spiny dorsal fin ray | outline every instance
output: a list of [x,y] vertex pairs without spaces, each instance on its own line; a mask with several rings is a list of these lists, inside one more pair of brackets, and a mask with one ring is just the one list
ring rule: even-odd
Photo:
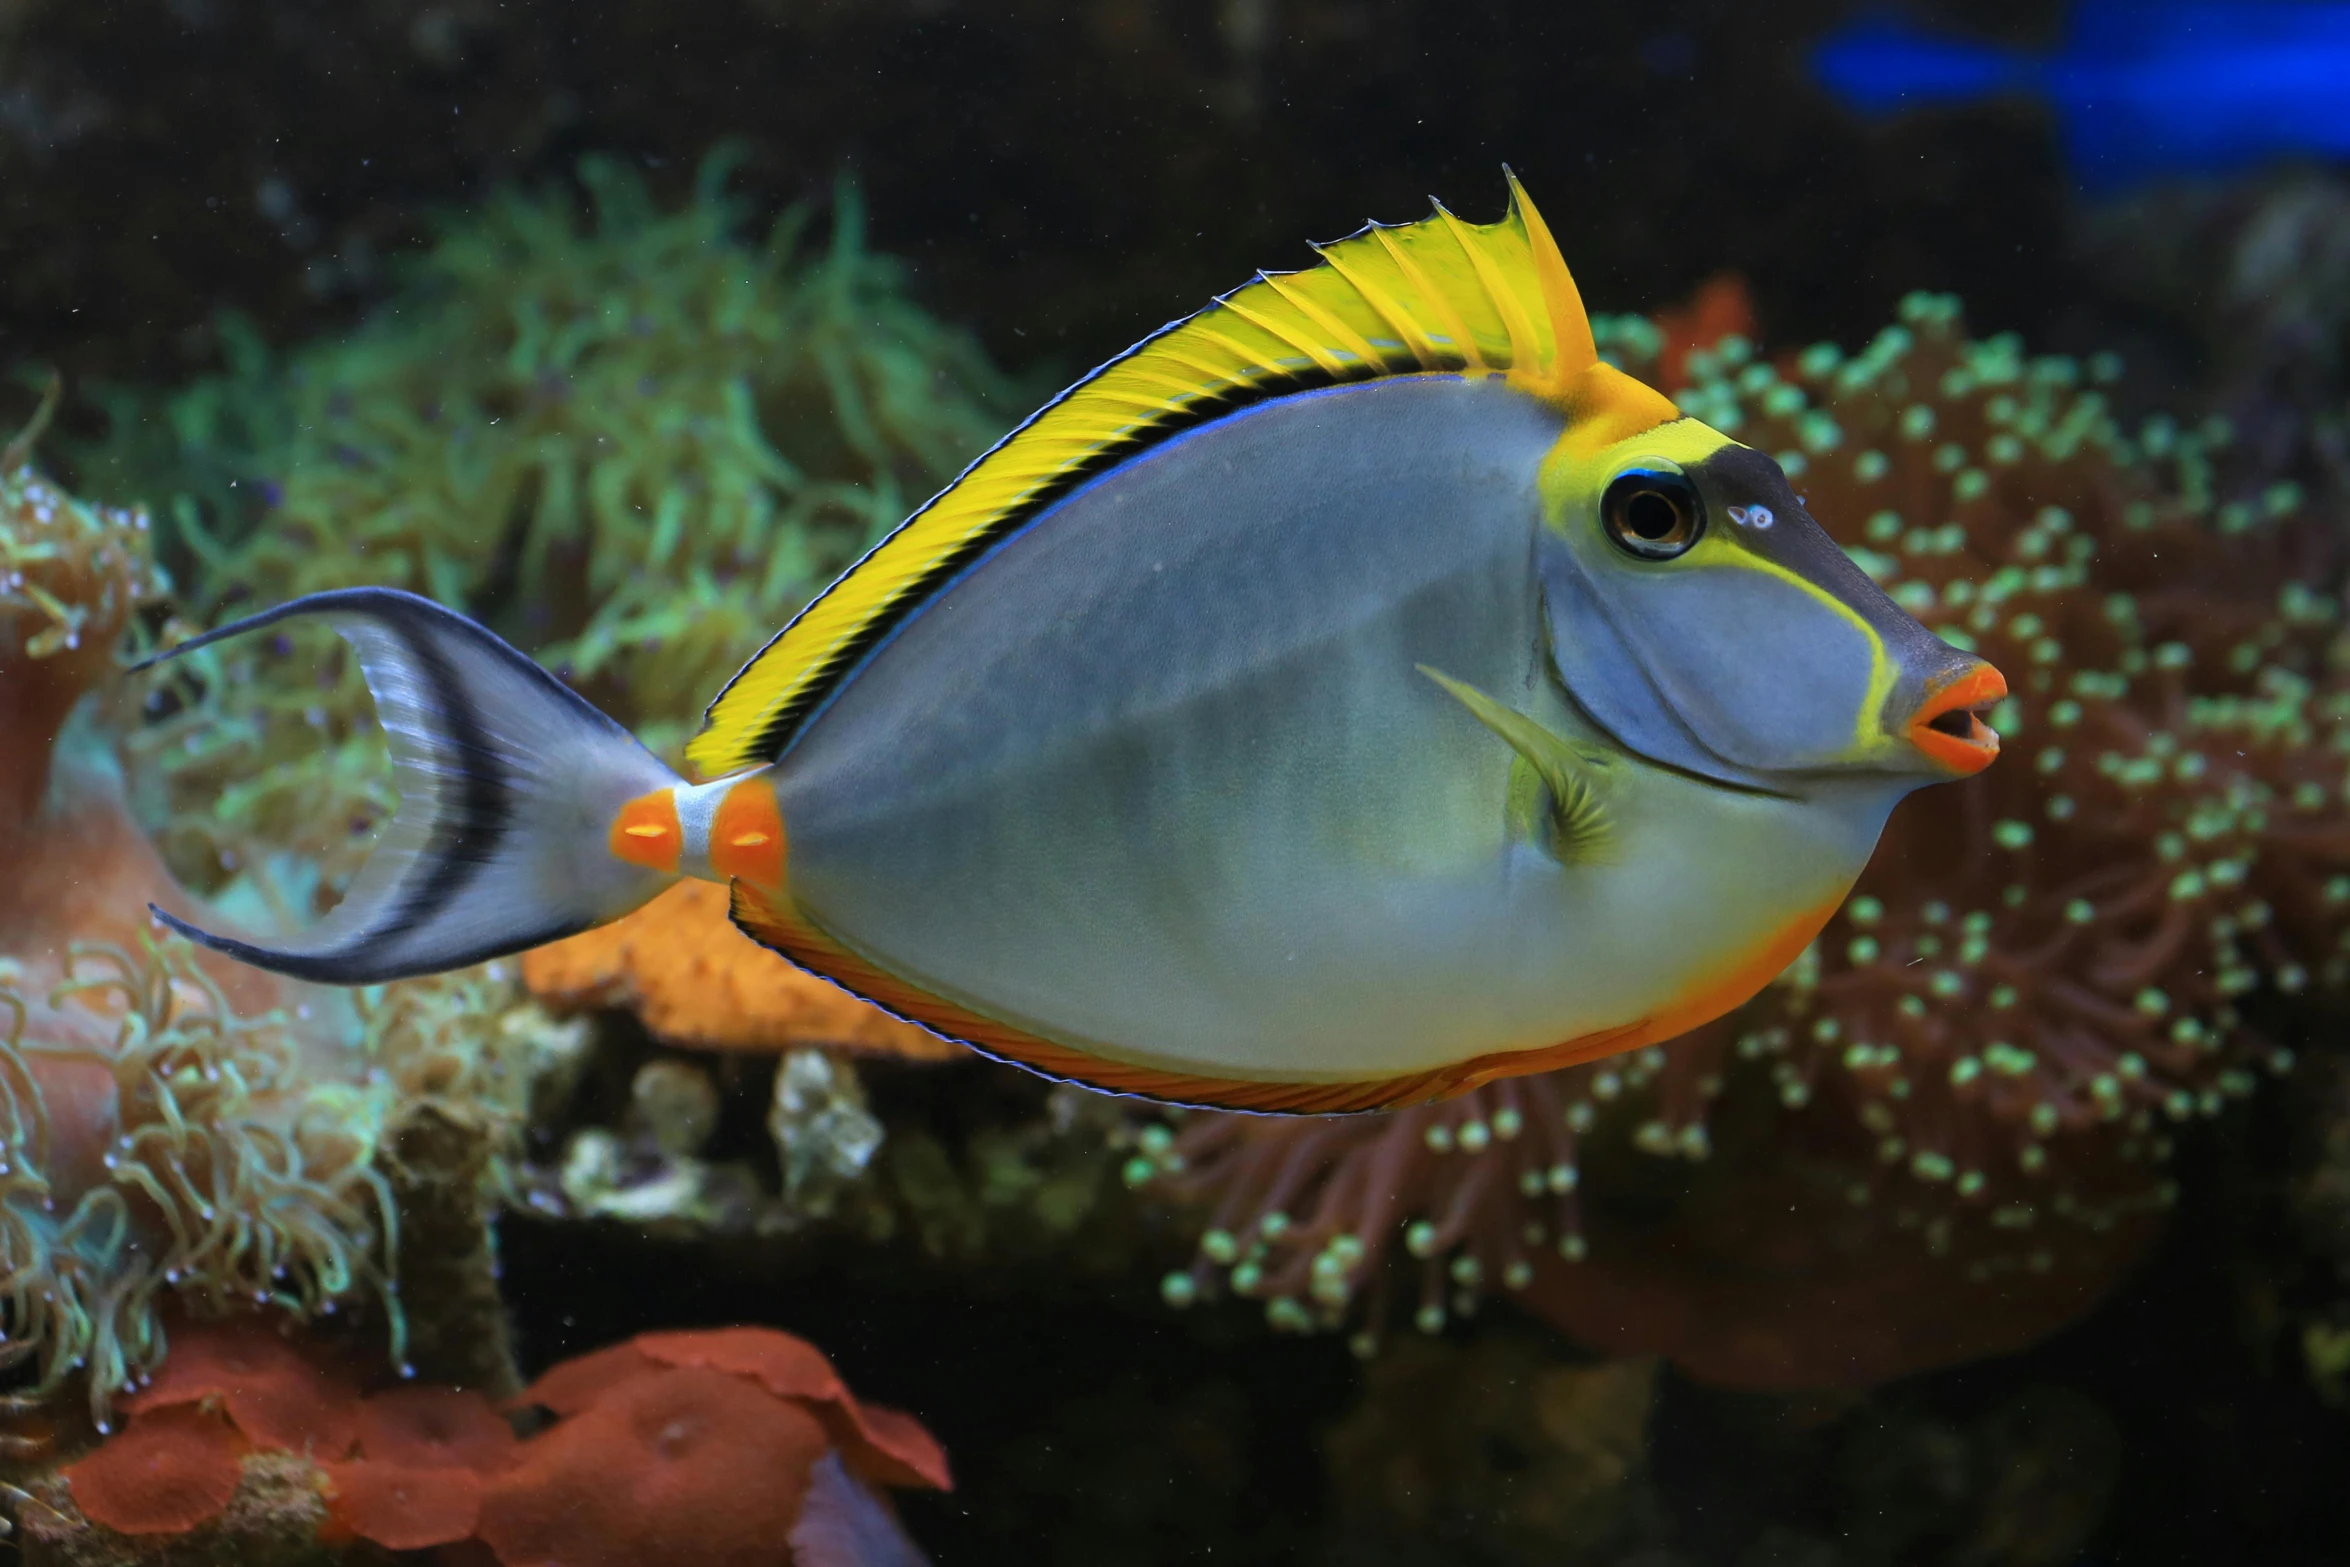
[[1495,224],[1469,225],[1441,209],[1418,223],[1370,228],[1317,250],[1321,265],[1255,280],[1102,366],[1016,429],[816,600],[735,677],[713,705],[688,755],[704,776],[716,776],[775,759],[803,721],[877,640],[973,556],[1090,475],[1183,428],[1267,396],[1354,381],[1427,372],[1505,374],[1531,392],[1565,403],[1571,383],[1597,361],[1581,300],[1545,225],[1511,175],[1509,212]]

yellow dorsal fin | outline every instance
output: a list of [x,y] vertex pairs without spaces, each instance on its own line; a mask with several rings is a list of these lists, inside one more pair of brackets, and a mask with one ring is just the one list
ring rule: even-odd
[[1317,249],[1322,264],[1301,271],[1265,275],[1146,340],[1069,389],[998,444],[803,611],[721,692],[687,755],[704,776],[717,776],[776,759],[797,728],[867,650],[967,562],[1088,477],[1177,431],[1265,397],[1355,381],[1428,372],[1497,374],[1570,410],[1582,402],[1575,390],[1597,359],[1581,299],[1549,232],[1512,175],[1508,214],[1492,224],[1467,224],[1441,209],[1417,224],[1372,227]]

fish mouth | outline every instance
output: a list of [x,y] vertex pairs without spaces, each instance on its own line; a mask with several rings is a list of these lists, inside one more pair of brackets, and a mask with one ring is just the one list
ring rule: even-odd
[[1985,769],[1999,754],[2000,738],[1985,720],[1990,709],[2009,694],[2003,675],[1988,663],[1979,663],[1931,692],[1906,727],[1907,738],[1941,769],[1959,777],[1970,776]]

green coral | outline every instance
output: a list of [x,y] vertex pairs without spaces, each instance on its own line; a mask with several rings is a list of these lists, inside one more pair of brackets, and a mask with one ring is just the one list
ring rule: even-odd
[[467,607],[646,724],[681,723],[805,599],[987,444],[1020,398],[970,342],[908,301],[899,267],[864,250],[859,202],[844,189],[826,249],[809,253],[807,208],[788,210],[758,244],[744,240],[745,207],[724,193],[727,160],[713,157],[683,209],[659,212],[638,176],[610,159],[580,165],[593,210],[585,223],[566,192],[506,193],[451,221],[387,306],[353,334],[277,356],[233,332],[230,370],[178,394],[160,413],[174,444],[172,514],[209,599],[278,597],[356,582],[390,583]]
[[[380,1236],[393,1267],[390,1197],[369,1159],[384,1113],[378,1093],[319,1081],[283,1015],[241,1018],[176,940],[133,952],[102,943],[74,943],[64,985],[31,999],[0,983],[0,1136],[10,1154],[0,1173],[0,1313],[9,1341],[0,1363],[29,1371],[29,1385],[0,1402],[0,1409],[34,1405],[80,1369],[100,1419],[112,1395],[153,1368],[164,1350],[156,1309],[165,1292],[214,1310],[261,1300],[308,1317],[369,1285],[384,1294],[397,1338],[402,1316],[375,1247]],[[111,1038],[57,1024],[61,1008],[112,1021]]]

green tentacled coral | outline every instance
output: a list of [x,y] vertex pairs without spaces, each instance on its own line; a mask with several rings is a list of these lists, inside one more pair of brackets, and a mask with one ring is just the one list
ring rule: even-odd
[[388,1095],[311,1081],[301,1045],[282,1015],[241,1018],[180,942],[132,950],[78,943],[41,1011],[54,1024],[68,1009],[112,1023],[111,1038],[77,1029],[34,1029],[35,1005],[0,987],[0,1125],[9,1154],[0,1172],[0,1317],[9,1327],[0,1365],[34,1364],[30,1387],[7,1402],[37,1401],[84,1368],[96,1409],[162,1357],[157,1301],[167,1290],[206,1308],[267,1301],[308,1317],[370,1283],[383,1292],[400,1323],[389,1275],[397,1259],[390,1197],[370,1161]]
[[467,608],[661,742],[677,740],[716,687],[810,595],[1000,433],[1023,399],[966,339],[909,302],[898,266],[864,250],[859,201],[844,187],[823,249],[809,245],[810,211],[789,209],[758,242],[745,238],[746,208],[723,191],[729,160],[714,154],[681,210],[660,212],[636,175],[613,160],[588,158],[579,169],[592,209],[585,223],[569,193],[504,194],[449,222],[388,305],[350,336],[277,356],[231,325],[231,369],[154,409],[120,398],[116,444],[91,456],[92,481],[169,490],[175,538],[196,557],[205,599],[262,602],[352,582],[393,583]]
[[[428,594],[485,620],[664,750],[675,751],[722,682],[819,588],[994,438],[1025,399],[968,340],[911,304],[898,266],[865,250],[856,194],[844,188],[820,248],[806,208],[788,210],[760,240],[745,237],[746,207],[724,193],[727,159],[713,155],[686,206],[660,211],[635,173],[608,159],[581,163],[588,212],[568,192],[506,193],[449,220],[385,308],[348,336],[276,354],[230,322],[230,369],[159,403],[116,397],[116,437],[84,460],[94,484],[165,496],[165,547],[207,619],[322,588],[381,582]],[[170,782],[144,809],[180,874],[204,888],[275,855],[281,917],[306,918],[336,893],[360,859],[358,843],[391,804],[364,686],[332,637],[297,632],[292,646],[235,645],[191,658],[179,716],[149,726],[132,743]]]
[[[38,475],[28,461],[33,429],[0,453],[0,868],[0,1214],[0,1417],[53,1398],[78,1375],[96,1419],[163,1358],[165,1303],[203,1312],[273,1304],[299,1316],[379,1302],[399,1355],[405,1280],[418,1281],[435,1323],[472,1284],[442,1211],[462,1220],[497,1181],[533,1057],[567,1032],[518,999],[513,978],[493,968],[353,994],[276,979],[152,933],[147,905],[190,905],[128,808],[142,771],[137,749],[115,743],[133,717],[114,659],[165,585],[151,562],[146,514],[91,507]],[[221,911],[266,924],[269,888],[303,860],[284,846],[225,883]],[[424,1268],[403,1268],[398,1233],[420,1213],[436,1233]],[[217,679],[199,700],[228,700]],[[451,1136],[413,1136],[428,1120]]]

